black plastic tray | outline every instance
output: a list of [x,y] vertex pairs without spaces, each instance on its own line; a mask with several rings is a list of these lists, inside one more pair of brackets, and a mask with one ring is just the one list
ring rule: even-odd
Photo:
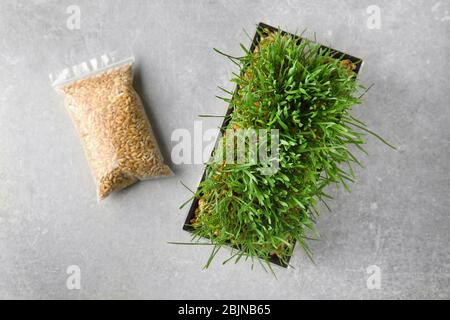
[[[260,31],[266,29],[273,32],[279,31],[283,34],[289,35],[294,37],[298,39],[299,43],[301,42],[303,38],[284,31],[264,23],[259,23],[249,51],[253,52],[260,40]],[[320,48],[329,49],[332,55],[338,58],[342,57],[342,60],[349,60],[356,65],[354,72],[358,74],[361,68],[363,62],[362,59],[358,58],[323,45],[321,45]],[[199,199],[195,198],[192,203],[183,227],[185,231],[191,232],[195,229],[190,225],[190,221],[195,218],[195,212],[198,206],[198,200]],[[230,119],[229,115],[230,115],[232,111],[230,107],[226,114],[225,119],[221,127],[221,131],[224,131],[228,124]],[[273,263],[283,267],[287,267],[289,265],[281,262],[278,258],[274,257],[270,257],[269,261]],[[204,172],[202,177],[201,182],[205,179],[206,172]],[[239,88],[237,87],[234,92],[236,93]],[[212,153],[214,153],[215,147]],[[289,257],[288,260],[289,261],[291,257]]]

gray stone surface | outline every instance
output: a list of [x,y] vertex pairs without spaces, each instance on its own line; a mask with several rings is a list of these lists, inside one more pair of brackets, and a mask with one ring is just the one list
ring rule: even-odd
[[[0,298],[78,299],[83,298],[259,298],[280,299],[305,298],[450,298],[449,208],[450,204],[450,120],[449,99],[450,1],[212,1],[110,1],[3,0],[0,9]],[[311,245],[315,255],[315,266],[298,249],[292,260],[295,269],[275,268],[278,280],[258,266],[252,271],[249,263],[221,266],[228,253],[224,250],[209,270],[201,270],[211,250],[204,247],[170,245],[168,241],[189,241],[190,236],[181,229],[187,212],[177,208],[190,196],[179,180],[194,188],[200,179],[203,169],[201,165],[172,166],[176,174],[173,178],[141,183],[98,204],[93,183],[77,136],[62,101],[49,84],[48,74],[64,64],[74,63],[118,47],[131,47],[138,61],[138,88],[145,102],[164,154],[170,164],[171,134],[177,127],[192,130],[198,114],[223,114],[227,106],[215,98],[217,84],[232,88],[228,81],[234,68],[230,63],[212,51],[213,46],[235,54],[240,52],[239,43],[250,44],[243,30],[253,34],[258,21],[281,26],[290,31],[308,29],[310,37],[316,31],[318,41],[365,59],[361,80],[364,85],[375,84],[364,105],[353,110],[356,115],[398,147],[398,151],[392,151],[371,137],[368,141],[369,157],[361,157],[366,169],[357,172],[359,178],[350,195],[342,190],[330,190],[337,198],[330,202],[333,212],[329,214],[323,207],[318,227],[323,239]],[[66,269],[70,264],[81,267],[81,290],[68,290]],[[78,5],[81,9],[81,29],[71,31],[66,26],[68,5]],[[372,264],[381,268],[381,290],[368,290],[366,268]],[[381,29],[367,28],[368,5],[378,5],[381,10]],[[212,128],[220,124],[220,119],[206,119],[203,127]]]

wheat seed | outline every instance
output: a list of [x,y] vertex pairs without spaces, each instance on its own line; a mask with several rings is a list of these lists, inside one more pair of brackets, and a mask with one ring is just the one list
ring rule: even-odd
[[66,106],[82,141],[86,156],[97,186],[97,192],[99,199],[103,199],[113,192],[127,187],[138,181],[172,174],[171,170],[165,165],[141,101],[132,84],[132,64],[127,64],[66,85],[60,88],[66,99]]

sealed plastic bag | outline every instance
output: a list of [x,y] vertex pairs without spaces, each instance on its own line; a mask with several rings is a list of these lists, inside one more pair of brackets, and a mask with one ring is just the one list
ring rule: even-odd
[[50,76],[56,90],[64,95],[66,106],[80,137],[96,183],[98,198],[103,199],[111,193],[122,189],[142,180],[171,175],[171,170],[165,165],[141,101],[133,86],[133,77],[132,66],[135,58],[129,58],[118,61],[111,55],[105,55],[98,59],[93,59],[88,62],[64,70],[55,76]]

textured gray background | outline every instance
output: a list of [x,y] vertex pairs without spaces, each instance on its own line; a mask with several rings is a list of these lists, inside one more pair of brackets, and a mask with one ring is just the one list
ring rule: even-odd
[[[0,3],[0,298],[274,298],[450,298],[449,208],[450,204],[450,122],[449,99],[450,1],[193,1],[85,1],[7,0]],[[234,66],[211,50],[213,46],[238,55],[240,42],[249,45],[244,28],[252,35],[258,21],[281,26],[290,31],[307,29],[316,32],[319,41],[365,59],[361,80],[364,85],[375,83],[363,106],[354,110],[355,114],[399,148],[395,153],[371,137],[367,146],[371,157],[361,157],[366,169],[357,171],[359,178],[350,195],[342,190],[330,190],[337,198],[330,202],[333,214],[323,209],[318,227],[323,239],[312,244],[316,265],[312,264],[299,249],[291,261],[295,269],[276,268],[278,280],[257,266],[252,272],[250,264],[220,265],[228,253],[224,250],[209,270],[201,270],[211,250],[205,247],[169,245],[167,241],[189,241],[190,236],[181,230],[187,212],[177,208],[190,194],[180,185],[179,180],[194,188],[202,175],[202,165],[172,166],[177,175],[173,178],[141,183],[98,204],[93,183],[78,139],[60,98],[50,86],[47,74],[63,64],[74,63],[117,47],[132,47],[138,62],[138,88],[146,104],[164,154],[169,161],[172,144],[170,137],[173,129],[186,128],[192,131],[198,114],[222,114],[227,106],[213,96],[218,93],[216,84],[232,88],[229,81]],[[66,268],[70,265],[79,265],[82,273],[82,290],[69,291],[66,287]],[[81,30],[68,31],[66,7],[73,4],[81,7]],[[368,30],[366,7],[372,3],[381,7],[381,30]],[[366,267],[376,265],[381,268],[382,286],[380,290],[368,290]],[[209,119],[204,122],[205,129],[218,126],[220,119]]]

